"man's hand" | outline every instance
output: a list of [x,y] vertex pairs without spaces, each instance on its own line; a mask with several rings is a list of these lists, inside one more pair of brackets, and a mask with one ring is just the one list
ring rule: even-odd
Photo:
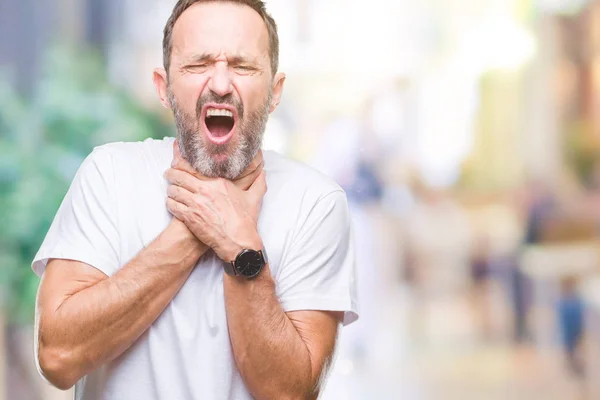
[[[167,192],[167,208],[178,219],[184,222],[199,240],[214,250],[218,257],[227,262],[232,262],[243,248],[259,249],[263,246],[257,230],[257,222],[263,197],[267,190],[265,174],[262,168],[262,155],[251,166],[245,174],[234,183],[224,179],[209,179],[199,176],[186,161],[181,158],[175,145],[173,166],[178,168],[171,168],[165,174],[166,179],[170,182]],[[249,185],[249,178],[255,178],[246,191],[237,186],[243,187]]]

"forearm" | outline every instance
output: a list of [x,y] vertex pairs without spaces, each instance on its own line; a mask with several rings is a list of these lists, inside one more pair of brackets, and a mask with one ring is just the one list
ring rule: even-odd
[[191,235],[181,235],[182,225],[171,224],[161,235],[118,272],[111,277],[71,295],[52,313],[40,314],[40,364],[47,364],[41,369],[57,373],[64,386],[69,387],[83,376],[120,355],[133,344],[163,311],[177,293],[188,277],[197,261],[207,248]]
[[316,397],[316,386],[318,379],[318,373],[312,371],[310,353],[298,332],[284,312],[275,292],[275,284],[271,276],[268,265],[255,280],[247,280],[225,276],[224,281],[225,300],[230,338],[236,363],[251,393],[258,399],[303,399]]
[[[308,334],[308,340],[304,340],[298,327],[284,312],[275,294],[275,285],[267,264],[257,278],[249,280],[224,275],[224,292],[229,334],[236,363],[250,392],[256,399],[303,399],[315,397],[315,376],[319,374],[312,372],[322,369],[323,359],[314,356],[314,368],[307,343],[319,335]],[[201,241],[210,245],[220,260],[232,261],[242,249],[260,249],[262,245],[257,229],[257,223],[267,187],[265,171],[261,169],[245,191],[225,179],[206,181],[174,169],[167,171],[166,177],[169,182],[167,208],[175,216],[182,220]]]

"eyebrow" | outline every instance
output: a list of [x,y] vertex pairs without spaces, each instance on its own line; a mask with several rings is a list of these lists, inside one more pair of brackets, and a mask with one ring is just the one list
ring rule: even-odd
[[[195,63],[209,62],[213,61],[217,58],[217,54],[211,53],[206,52],[202,53],[195,54],[190,57],[186,60],[186,64]],[[240,54],[229,56],[227,58],[228,63],[233,64],[238,64],[249,63],[254,64],[257,62],[250,58]]]

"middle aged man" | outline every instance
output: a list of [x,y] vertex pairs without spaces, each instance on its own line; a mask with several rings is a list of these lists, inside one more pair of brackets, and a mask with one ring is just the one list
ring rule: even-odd
[[47,380],[63,390],[75,385],[76,398],[89,400],[268,399],[316,399],[332,358],[339,325],[356,319],[354,257],[346,195],[334,182],[308,167],[260,149],[268,115],[279,105],[285,76],[278,72],[278,31],[261,0],[178,1],[164,31],[164,69],[155,70],[154,81],[162,104],[174,112],[178,139],[149,140],[139,143],[113,143],[96,148],[81,166],[34,261],[33,270],[43,276],[38,293],[36,350],[40,371]]

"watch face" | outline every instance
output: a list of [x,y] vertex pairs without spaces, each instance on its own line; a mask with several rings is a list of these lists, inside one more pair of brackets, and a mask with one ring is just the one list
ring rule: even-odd
[[245,250],[238,256],[235,262],[235,267],[239,275],[246,277],[252,277],[257,275],[262,269],[264,265],[264,262],[263,258],[259,252],[252,250]]

